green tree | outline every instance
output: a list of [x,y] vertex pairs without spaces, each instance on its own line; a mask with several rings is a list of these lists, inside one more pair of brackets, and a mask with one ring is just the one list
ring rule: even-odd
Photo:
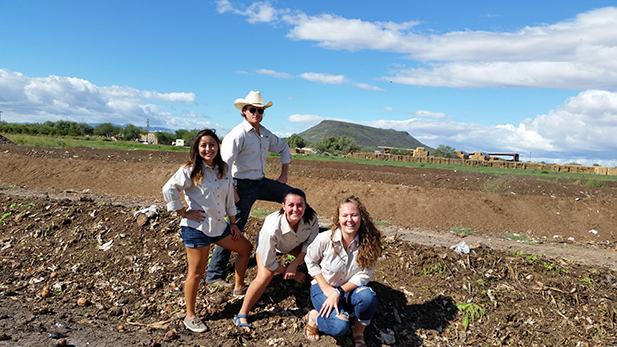
[[175,133],[158,131],[155,133],[158,143],[160,144],[167,145],[171,145],[173,141],[175,141],[176,138]]
[[94,135],[109,137],[117,135],[122,133],[122,129],[120,127],[112,125],[111,123],[103,123],[94,127],[94,132],[93,130]]
[[455,151],[455,148],[449,146],[439,145],[437,148],[430,152],[430,155],[435,157],[454,158],[459,158]]
[[337,138],[333,137],[326,138],[322,141],[318,142],[313,145],[314,149],[320,152],[327,152],[337,154],[346,154],[353,151],[357,151],[361,148],[357,144],[353,138],[345,136],[341,136]]
[[306,146],[306,142],[302,137],[297,134],[292,134],[290,137],[285,139],[290,148],[302,148]]
[[140,135],[142,131],[142,129],[132,124],[127,124],[122,130],[123,139],[127,141],[131,141],[140,138]]

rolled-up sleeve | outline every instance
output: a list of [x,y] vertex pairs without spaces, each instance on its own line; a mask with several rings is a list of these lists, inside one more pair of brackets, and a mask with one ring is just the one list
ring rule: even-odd
[[370,280],[372,276],[373,272],[373,267],[369,267],[371,268],[363,269],[355,274],[347,281],[354,284],[359,287],[361,286],[365,286]]
[[277,224],[278,218],[272,218],[271,214],[266,219],[258,235],[256,254],[258,253],[262,265],[271,271],[275,271],[279,265],[276,258],[276,248],[277,242],[275,228],[277,228]]
[[163,197],[167,204],[168,211],[175,211],[184,208],[184,206],[181,201],[180,192],[189,187],[192,183],[190,176],[190,172],[183,167],[182,167],[169,179],[162,189]]
[[269,152],[276,153],[280,154],[280,160],[281,164],[287,164],[291,162],[291,152],[289,147],[285,141],[276,136],[277,135],[272,134],[269,138],[270,139]]

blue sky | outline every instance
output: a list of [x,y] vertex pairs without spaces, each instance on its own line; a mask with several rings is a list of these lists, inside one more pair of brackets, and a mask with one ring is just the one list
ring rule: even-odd
[[0,1],[0,106],[2,120],[9,122],[36,122],[67,120],[80,122],[146,125],[188,129],[213,127],[223,136],[242,120],[232,102],[254,90],[263,92],[264,102],[272,101],[262,124],[282,137],[301,132],[328,118],[377,127],[406,131],[430,147],[445,145],[470,152],[518,152],[523,160],[617,166],[617,1],[378,1],[281,1],[259,2],[225,0],[215,1]]

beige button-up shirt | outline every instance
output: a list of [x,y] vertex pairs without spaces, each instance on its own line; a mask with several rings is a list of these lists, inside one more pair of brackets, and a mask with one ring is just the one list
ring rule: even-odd
[[193,183],[190,178],[191,167],[181,167],[167,182],[162,189],[164,198],[167,203],[167,209],[171,211],[179,210],[184,207],[181,200],[180,192],[184,191],[185,199],[188,206],[187,210],[203,210],[206,218],[200,223],[196,221],[183,218],[180,223],[180,226],[188,226],[201,231],[207,236],[214,237],[222,235],[227,225],[226,216],[236,216],[236,210],[234,199],[233,180],[227,172],[223,179],[218,179],[219,168],[214,169],[203,163],[203,178],[201,182]]
[[241,124],[237,125],[231,132],[224,137],[221,149],[221,154],[223,159],[231,168],[232,177],[238,179],[245,179],[258,180],[265,177],[265,166],[268,152],[279,153],[281,164],[286,164],[291,162],[291,156],[290,149],[286,142],[275,135],[264,127],[260,125],[260,134],[258,135],[254,128],[245,119]]
[[[313,277],[321,273],[328,284],[333,287],[337,287],[349,282],[354,284],[359,287],[367,284],[372,276],[373,272],[373,268],[362,269],[356,262],[359,242],[359,234],[350,244],[346,251],[342,242],[341,231],[338,229],[334,231],[331,230],[320,233],[309,246],[305,258],[305,262],[307,266],[309,274]],[[336,252],[335,254],[330,235],[334,232],[333,240]],[[311,284],[317,283],[314,279]]]
[[276,259],[277,252],[282,253],[288,253],[295,248],[302,244],[302,252],[306,253],[308,246],[315,238],[319,232],[318,219],[316,215],[312,218],[310,222],[305,224],[303,220],[300,221],[297,232],[292,229],[288,222],[284,213],[277,211],[267,216],[260,232],[257,237],[256,253],[259,253],[260,260],[265,267],[271,271],[275,271],[279,265]]

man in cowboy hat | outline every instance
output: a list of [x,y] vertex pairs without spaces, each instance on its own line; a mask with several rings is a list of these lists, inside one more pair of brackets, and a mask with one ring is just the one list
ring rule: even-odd
[[[251,208],[256,200],[272,201],[282,203],[285,194],[291,187],[287,185],[289,164],[291,160],[290,148],[285,142],[260,124],[263,119],[264,111],[273,105],[271,101],[264,105],[260,91],[252,91],[244,98],[234,100],[234,106],[242,112],[243,121],[224,137],[221,149],[222,158],[229,166],[236,185],[236,205],[238,212],[236,216],[236,222],[238,227],[242,232],[248,219]],[[206,274],[206,283],[216,283],[220,286],[232,286],[223,277],[231,252],[221,247],[217,247],[212,255]],[[280,176],[275,180],[265,178],[265,166],[268,152],[279,153],[282,167]],[[244,293],[234,293],[241,296]]]

